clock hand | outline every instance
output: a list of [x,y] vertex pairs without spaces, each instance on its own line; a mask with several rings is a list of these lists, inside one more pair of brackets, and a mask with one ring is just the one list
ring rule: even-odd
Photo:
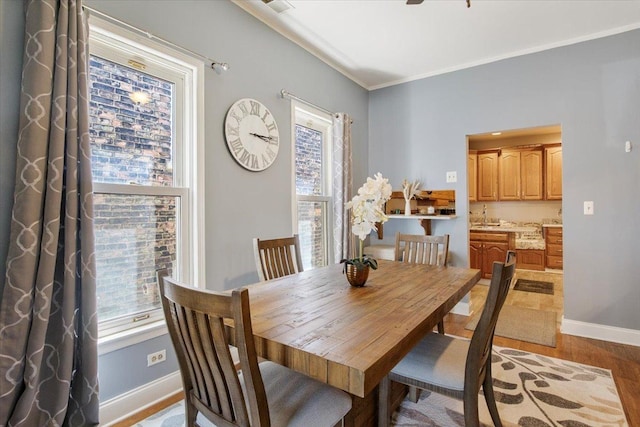
[[256,133],[250,133],[250,135],[257,137],[268,143],[275,144],[275,142],[272,142],[273,137],[261,135]]

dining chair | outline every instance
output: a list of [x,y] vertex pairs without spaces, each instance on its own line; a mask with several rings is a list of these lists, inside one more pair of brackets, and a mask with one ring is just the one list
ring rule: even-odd
[[[516,251],[514,250],[508,250],[507,253],[505,263],[507,264],[512,263],[510,262],[516,263]],[[513,276],[511,280],[510,288],[514,287],[517,280],[516,276],[518,271],[514,270],[514,272]]]
[[[448,259],[449,235],[447,234],[441,236],[425,235],[403,234],[399,232],[396,233],[395,252],[395,259],[399,261],[417,264],[442,265],[446,266]],[[438,332],[444,335],[444,322],[442,319],[438,324]]]
[[300,249],[299,236],[295,233],[292,237],[280,238],[268,240],[262,240],[258,238],[253,239],[254,256],[260,282],[298,273],[303,271],[303,268]]
[[396,235],[395,252],[396,260],[410,263],[436,265],[446,265],[448,260],[449,235],[447,234],[441,236],[405,234],[398,232]]
[[[351,408],[352,400],[347,393],[267,360],[259,364],[252,329],[248,290],[244,288],[236,289],[227,294],[193,288],[177,282],[168,276],[167,270],[159,270],[158,281],[163,309],[169,332],[178,360],[184,389],[186,426],[197,426],[196,420],[198,412],[217,426],[305,426],[338,426]],[[229,344],[235,344],[239,355],[240,371],[235,368]]]
[[477,326],[470,340],[441,334],[430,333],[413,348],[391,371],[380,384],[381,390],[379,394],[379,418],[385,422],[389,420],[388,392],[390,380],[458,398],[463,400],[465,427],[480,427],[478,409],[478,397],[481,387],[493,422],[496,427],[502,426],[495,400],[492,383],[491,364],[491,356],[494,333],[499,313],[505,301],[515,269],[515,254],[507,254],[508,263],[494,262],[491,281],[486,301]]

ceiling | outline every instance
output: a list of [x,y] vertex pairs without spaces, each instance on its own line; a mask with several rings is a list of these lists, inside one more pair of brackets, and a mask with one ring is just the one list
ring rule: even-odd
[[[269,7],[261,0],[231,0],[237,5],[312,53],[363,87],[370,90],[470,67],[498,60],[640,28],[640,0],[471,0],[471,7],[467,9],[466,0],[425,0],[421,5],[406,5],[404,0],[272,0]],[[279,14],[273,9],[291,7]]]
[[548,135],[556,135],[561,133],[561,125],[551,125],[549,126],[543,126],[532,128],[507,130],[503,130],[496,132],[490,132],[481,134],[469,135],[468,138],[469,142],[501,141],[501,140],[535,136]]

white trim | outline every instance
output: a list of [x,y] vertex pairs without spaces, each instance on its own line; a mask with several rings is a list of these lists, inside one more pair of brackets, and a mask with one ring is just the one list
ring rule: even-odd
[[182,383],[179,370],[175,372],[108,400],[100,405],[99,413],[100,419],[100,426],[110,426],[125,419],[142,410],[168,398],[182,390]]
[[[205,155],[205,68],[203,63],[198,63],[194,61],[193,82],[196,86],[191,89],[196,93],[191,98],[193,102],[191,112],[196,111],[195,126],[191,130],[194,139],[191,148],[189,167],[195,166],[195,173],[191,172],[190,177],[194,180],[190,184],[192,197],[191,202],[191,226],[190,235],[193,261],[191,273],[191,277],[195,286],[201,288],[206,288],[205,232]],[[193,125],[193,120],[189,120],[190,125]]]
[[467,302],[459,302],[454,307],[450,312],[450,313],[455,314],[467,316],[471,316],[470,304]]
[[256,13],[254,9],[256,3],[243,0],[232,0],[230,1],[269,27],[274,31],[301,47],[308,52],[349,79],[356,83],[365,89],[368,89],[367,85],[346,69],[335,60],[325,53],[320,49],[305,41],[300,39],[298,35],[291,31],[280,26],[273,18],[264,16]]
[[98,356],[105,354],[133,345],[167,334],[168,331],[163,314],[161,320],[151,323],[146,324],[133,328],[127,329],[117,333],[114,333],[98,339]]
[[[292,212],[293,234],[299,234],[298,225],[298,203],[302,201],[321,203],[324,207],[324,240],[326,263],[330,264],[334,257],[333,229],[334,225],[332,184],[333,176],[332,165],[333,161],[332,150],[333,141],[332,132],[332,115],[312,106],[291,98],[292,123],[291,127],[292,139],[292,152],[291,156],[292,166]],[[322,133],[322,153],[323,195],[298,195],[296,189],[296,126],[302,126]]]
[[562,318],[560,331],[564,334],[573,335],[588,338],[618,343],[636,346],[640,346],[640,330],[629,329],[579,321],[575,320],[567,319],[563,316]]
[[[362,86],[371,91],[423,79],[426,78],[461,70],[500,61],[503,60],[535,53],[575,44],[619,34],[640,28],[640,22],[596,33],[529,48],[503,54],[441,69],[377,85],[369,86]],[[360,84],[357,80],[356,83]]]
[[296,135],[296,106],[293,99],[290,104],[290,139],[291,143],[290,168],[291,184],[290,188],[291,196],[291,207],[292,229],[292,234],[297,234],[298,227],[297,208],[296,171],[295,147]]
[[[178,205],[180,218],[176,231],[178,260],[174,268],[174,276],[197,287],[205,287],[205,242],[200,231],[204,226],[205,214],[204,209],[204,91],[205,67],[202,60],[152,40],[121,25],[91,15],[90,22],[93,54],[126,66],[129,56],[139,58],[147,67],[145,72],[175,83],[174,109],[175,125],[173,130],[174,186],[127,185],[107,183],[94,183],[94,192],[98,193],[175,196],[180,198]],[[141,333],[136,332],[143,326],[132,327],[133,332],[115,332],[114,339],[100,340],[100,351],[104,354],[166,333],[166,328],[159,332],[154,322],[153,315],[164,318],[159,307],[149,320],[140,321],[141,326],[148,322],[151,327],[141,329]],[[121,329],[118,322],[106,322],[98,325],[104,336],[104,325],[116,325],[115,330]],[[130,319],[125,319],[121,324],[129,325]]]
[[174,196],[187,198],[188,194],[188,190],[184,187],[174,186],[175,187],[141,185],[119,184],[95,182],[93,186],[94,193],[101,194],[134,195],[163,196]]
[[552,49],[606,37],[630,31],[640,28],[640,23],[636,23],[574,38],[546,44],[503,54],[441,69],[376,85],[368,85],[355,76],[334,58],[328,55],[289,29],[280,25],[274,17],[261,15],[256,12],[256,3],[240,0],[232,0],[230,1],[278,33],[304,49],[357,84],[369,91],[375,90],[451,72],[491,63],[506,59],[544,51]]

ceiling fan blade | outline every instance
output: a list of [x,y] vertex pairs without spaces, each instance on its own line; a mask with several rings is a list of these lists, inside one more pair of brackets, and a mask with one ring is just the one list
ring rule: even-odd
[[407,0],[406,3],[408,5],[414,5],[423,3],[424,0]]

